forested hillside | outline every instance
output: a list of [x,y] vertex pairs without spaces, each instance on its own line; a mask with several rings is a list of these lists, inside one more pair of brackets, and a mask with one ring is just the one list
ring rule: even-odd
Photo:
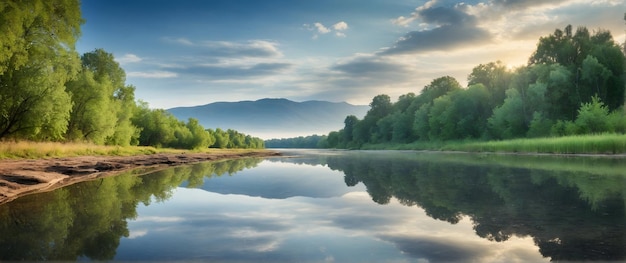
[[574,30],[571,25],[539,39],[536,50],[530,57],[527,65],[512,70],[499,61],[476,66],[468,77],[468,87],[464,88],[454,78],[446,76],[435,79],[418,94],[411,93],[400,96],[394,104],[388,95],[382,94],[373,98],[368,112],[362,120],[350,115],[345,118],[343,129],[329,133],[325,145],[332,148],[359,148],[366,144],[407,143],[418,141],[439,141],[473,139],[480,140],[495,140],[528,137],[540,137],[598,133],[626,133],[626,117],[624,112],[625,80],[625,51],[613,38],[610,32],[605,30],[590,31],[585,26]]
[[67,141],[87,142],[110,145],[136,145],[193,149],[210,147],[231,148],[263,148],[263,140],[231,130],[205,130],[196,119],[189,119],[185,122],[179,120],[164,110],[149,108],[147,103],[136,101],[134,95],[135,87],[127,84],[125,72],[115,60],[112,54],[100,49],[80,55],[75,50],[75,44],[80,35],[82,22],[79,0],[50,1],[36,0],[31,1],[12,1],[0,5],[0,96],[0,140]]

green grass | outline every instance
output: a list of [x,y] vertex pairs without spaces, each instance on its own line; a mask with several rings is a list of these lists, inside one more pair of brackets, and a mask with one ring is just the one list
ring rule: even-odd
[[476,142],[456,143],[448,144],[440,148],[440,150],[478,152],[496,152],[519,153],[539,153],[562,154],[622,154],[626,153],[626,135],[620,134],[601,134],[599,135],[586,135],[529,139],[519,139],[499,141]]
[[360,149],[367,150],[423,150],[446,151],[483,152],[510,153],[537,153],[560,154],[626,154],[626,135],[622,134],[600,134],[596,135],[585,135],[558,137],[526,139],[519,139],[496,141],[452,141],[416,142],[408,144],[394,144],[390,143],[380,144],[366,144]]
[[0,159],[28,159],[51,158],[85,156],[126,156],[141,155],[163,153],[181,153],[198,152],[217,153],[243,151],[250,151],[243,149],[216,149],[186,150],[137,146],[129,146],[125,147],[119,146],[106,146],[83,143],[36,142],[21,141],[16,142],[0,142]]

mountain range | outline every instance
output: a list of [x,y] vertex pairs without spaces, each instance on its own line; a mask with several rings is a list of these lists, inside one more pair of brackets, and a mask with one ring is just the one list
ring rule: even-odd
[[312,135],[325,135],[332,131],[343,129],[345,117],[349,115],[354,115],[361,119],[369,109],[369,106],[361,105],[354,105],[344,102],[312,101],[297,102],[286,99],[267,98],[254,101],[224,102],[217,102],[199,106],[171,108],[167,110],[179,119],[186,120],[191,117],[196,118],[204,127],[213,129],[220,128],[224,130],[233,129],[246,134],[264,139],[279,138],[287,138]]

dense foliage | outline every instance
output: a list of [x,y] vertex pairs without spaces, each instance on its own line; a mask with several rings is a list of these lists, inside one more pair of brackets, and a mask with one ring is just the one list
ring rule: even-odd
[[47,141],[68,141],[89,142],[102,145],[135,145],[195,149],[211,147],[226,148],[264,148],[263,141],[234,131],[206,130],[193,118],[184,123],[162,109],[150,109],[146,103],[135,101],[133,86],[125,84],[126,74],[111,54],[101,49],[86,53],[81,56],[75,51],[74,46],[80,34],[81,17],[79,0],[59,0],[53,1],[35,0],[30,1],[13,1],[0,5],[0,92],[0,139]]
[[267,148],[306,148],[304,149],[311,148],[324,148],[328,146],[325,144],[327,136],[323,135],[322,136],[318,135],[312,135],[308,136],[301,136],[293,138],[272,139],[264,141]]
[[540,137],[603,133],[626,133],[626,116],[623,109],[626,77],[625,56],[621,46],[615,42],[610,32],[601,29],[591,34],[586,27],[579,27],[574,33],[570,25],[563,30],[557,29],[553,34],[540,38],[536,50],[531,56],[527,65],[511,70],[499,61],[478,65],[468,77],[468,88],[463,88],[454,78],[447,76],[435,79],[417,95],[410,93],[402,96],[394,103],[384,94],[374,97],[370,104],[371,108],[362,120],[352,116],[346,116],[343,129],[329,133],[323,145],[333,148],[359,148],[366,144],[407,143],[419,141],[440,141],[474,139],[481,140],[495,140],[528,137]]

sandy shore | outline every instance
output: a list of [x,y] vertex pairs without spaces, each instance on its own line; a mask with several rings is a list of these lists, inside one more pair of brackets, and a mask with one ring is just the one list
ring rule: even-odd
[[270,151],[262,151],[234,152],[174,154],[160,154],[123,157],[111,156],[87,156],[63,158],[24,160],[0,160],[0,204],[9,202],[21,196],[33,193],[49,191],[79,182],[92,180],[104,177],[116,175],[134,168],[150,168],[154,170],[171,166],[201,162],[250,157],[265,157],[278,155],[278,153]]

